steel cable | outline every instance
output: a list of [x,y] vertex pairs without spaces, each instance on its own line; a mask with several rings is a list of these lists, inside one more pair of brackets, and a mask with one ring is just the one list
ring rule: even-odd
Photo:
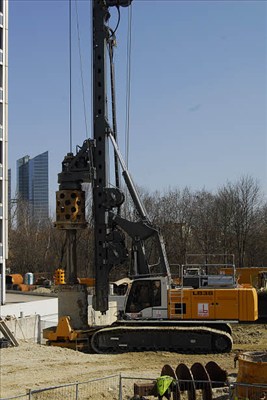
[[88,128],[86,112],[85,92],[84,85],[83,66],[82,60],[81,47],[80,33],[79,20],[77,4],[77,0],[75,1],[76,19],[77,34],[78,44],[79,55],[80,67],[81,80],[82,90],[83,103],[84,117],[86,133],[86,137],[88,140],[89,135],[88,134]]

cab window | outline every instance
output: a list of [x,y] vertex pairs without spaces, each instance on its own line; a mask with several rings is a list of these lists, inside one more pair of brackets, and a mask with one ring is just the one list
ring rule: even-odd
[[144,280],[142,281],[137,281],[133,282],[130,292],[126,307],[126,313],[135,313],[139,312],[143,309],[148,307],[157,306],[161,306],[161,284],[160,280],[152,281]]

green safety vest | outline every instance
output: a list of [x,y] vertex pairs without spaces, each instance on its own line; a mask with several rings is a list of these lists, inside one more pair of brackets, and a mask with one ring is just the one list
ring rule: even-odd
[[172,377],[165,375],[166,376],[162,376],[158,378],[157,377],[156,383],[157,381],[157,390],[159,395],[162,396],[163,396],[166,391],[168,390],[174,379]]

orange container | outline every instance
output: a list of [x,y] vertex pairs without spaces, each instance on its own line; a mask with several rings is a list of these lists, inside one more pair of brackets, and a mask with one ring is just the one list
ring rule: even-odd
[[[237,382],[247,384],[247,386],[238,387],[238,397],[245,398],[253,399],[253,388],[249,385],[254,384],[258,384],[258,385],[267,383],[267,352],[258,351],[250,352],[245,352],[239,355],[238,360],[239,366],[238,371]],[[257,398],[261,398],[260,394],[264,395],[264,388],[262,388],[262,393],[257,392]]]
[[22,284],[23,282],[23,276],[20,274],[8,274],[10,275],[6,275],[6,284],[9,285],[18,284]]
[[89,287],[94,287],[95,283],[95,279],[93,278],[78,278],[77,281],[78,279],[78,283],[87,285]]

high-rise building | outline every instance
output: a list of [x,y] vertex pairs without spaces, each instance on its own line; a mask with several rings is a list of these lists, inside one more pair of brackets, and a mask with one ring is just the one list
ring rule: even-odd
[[46,220],[49,215],[48,187],[48,151],[47,151],[39,155],[38,155],[29,161],[29,199],[32,206],[32,215],[35,220]]
[[29,163],[30,157],[27,155],[17,160],[17,193],[20,200],[24,200],[29,201]]
[[[28,155],[23,157],[17,161],[17,190],[18,200],[21,200],[24,205],[27,205],[29,210],[29,216],[31,220],[38,223],[47,220],[49,213],[48,186],[48,151],[47,151],[31,159]],[[20,207],[18,209],[19,213],[22,211]],[[18,221],[20,217],[18,214]]]
[[7,157],[8,151],[8,0],[0,0],[0,296],[1,304],[5,304],[5,297],[6,295],[5,290],[6,260],[8,257],[8,161]]

